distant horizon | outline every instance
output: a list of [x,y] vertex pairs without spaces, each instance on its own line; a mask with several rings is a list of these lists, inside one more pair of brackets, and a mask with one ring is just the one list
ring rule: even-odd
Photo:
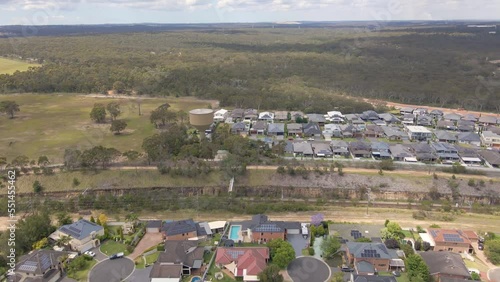
[[113,24],[153,23],[172,24],[241,23],[248,23],[304,21],[327,21],[331,22],[354,21],[447,21],[458,20],[485,21],[499,21],[500,2],[488,0],[451,0],[441,1],[419,0],[415,1],[401,0],[108,0],[0,0],[0,25],[25,25],[32,26],[55,25],[90,25]]
[[[463,19],[437,20],[421,20],[417,19],[399,20],[317,20],[319,21],[303,20],[277,21],[259,21],[221,22],[128,22],[120,22],[112,23],[114,22],[92,23],[81,23],[75,24],[71,23],[63,24],[39,24],[34,26],[89,26],[112,25],[203,25],[246,24],[272,24],[293,25],[297,22],[296,26],[302,23],[371,23],[383,22],[384,23],[391,22],[395,23],[400,22],[423,22],[421,23],[430,22],[466,22],[496,24],[500,25],[500,18],[498,19]],[[0,27],[17,26],[32,26],[34,25],[22,24],[0,24]]]

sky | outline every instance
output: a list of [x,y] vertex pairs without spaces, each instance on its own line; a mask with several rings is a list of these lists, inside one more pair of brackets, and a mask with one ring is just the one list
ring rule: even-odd
[[80,24],[127,23],[212,23],[235,22],[276,22],[299,21],[321,21],[376,20],[380,21],[403,20],[453,20],[457,19],[496,20],[500,19],[500,1],[496,0],[0,0],[0,25],[20,24],[25,25]]

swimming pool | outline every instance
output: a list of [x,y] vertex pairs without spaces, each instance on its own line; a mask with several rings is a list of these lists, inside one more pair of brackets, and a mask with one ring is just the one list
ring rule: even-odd
[[200,282],[201,281],[201,277],[197,276],[193,277],[192,276],[191,282]]
[[236,242],[237,241],[239,241],[240,235],[239,237],[239,232],[241,229],[241,225],[233,225],[230,227],[230,231],[229,238],[230,239]]

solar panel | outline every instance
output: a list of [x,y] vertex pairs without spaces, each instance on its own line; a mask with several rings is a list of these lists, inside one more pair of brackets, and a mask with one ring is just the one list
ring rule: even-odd
[[42,271],[44,271],[50,268],[51,264],[51,262],[50,255],[44,254],[41,258],[40,263]]

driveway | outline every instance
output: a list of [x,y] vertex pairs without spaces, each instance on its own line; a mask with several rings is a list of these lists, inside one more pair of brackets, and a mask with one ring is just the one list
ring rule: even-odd
[[302,257],[294,259],[288,266],[287,269],[288,276],[292,279],[293,282],[324,282],[329,280],[331,275],[331,271],[329,266],[323,261],[319,259],[312,257]]
[[487,274],[489,280],[493,282],[500,281],[500,268],[496,268],[494,269],[490,269]]
[[89,282],[104,282],[102,281],[111,282],[119,282],[125,279],[130,276],[133,272],[135,268],[134,262],[130,259],[126,257],[112,260],[106,259],[100,262],[93,267],[89,274]]
[[96,254],[94,258],[95,259],[99,262],[100,262],[108,258],[109,257],[100,251],[100,247],[101,246],[90,249],[90,251],[95,253]]
[[133,273],[126,279],[126,282],[135,282],[150,281],[150,277],[149,277],[152,267],[152,266],[141,269],[135,269]]
[[293,247],[295,251],[296,257],[298,257],[302,256],[302,251],[303,249],[308,247],[309,241],[309,239],[304,239],[303,235],[298,234],[296,235],[287,235],[287,240]]
[[136,258],[143,254],[146,250],[159,244],[164,241],[163,240],[162,235],[161,233],[146,233],[137,245],[134,250],[128,257],[135,261]]

